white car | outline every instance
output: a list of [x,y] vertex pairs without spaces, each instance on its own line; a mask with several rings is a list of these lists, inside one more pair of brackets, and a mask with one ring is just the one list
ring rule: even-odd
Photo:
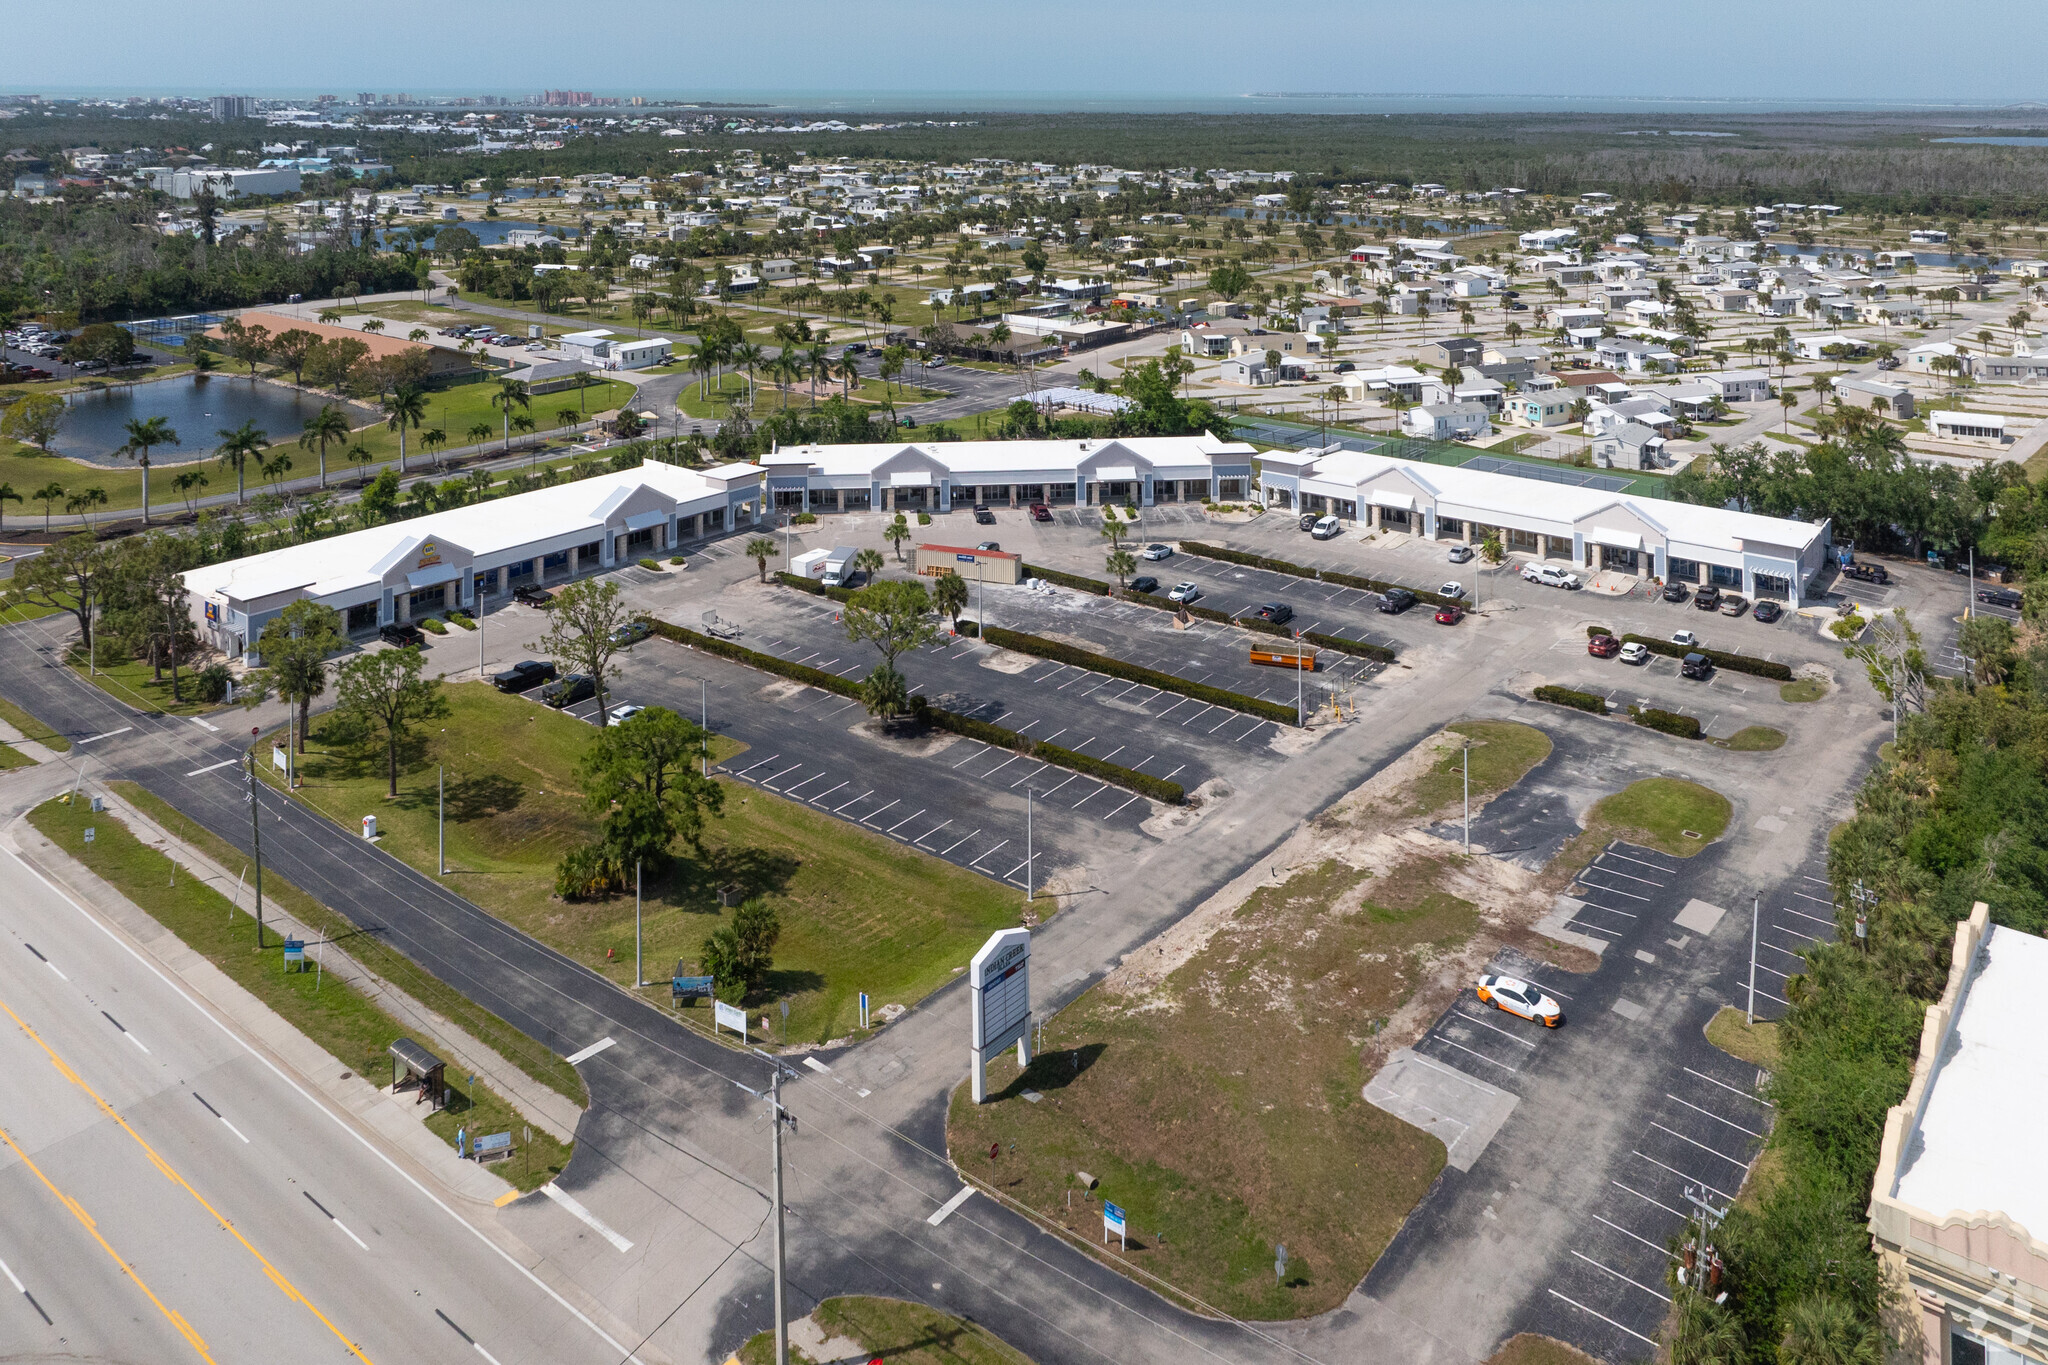
[[1619,661],[1625,664],[1638,665],[1647,663],[1651,654],[1646,645],[1637,642],[1624,643],[1618,655]]
[[1342,533],[1342,521],[1334,515],[1328,515],[1317,520],[1312,527],[1312,538],[1319,540],[1333,539]]
[[640,712],[645,708],[634,704],[625,704],[610,708],[608,713],[609,723],[613,725],[621,724]]
[[1516,978],[1487,974],[1479,978],[1476,989],[1478,999],[1508,1013],[1554,1028],[1563,1022],[1562,1007],[1534,985]]
[[1581,585],[1580,581],[1575,575],[1548,564],[1529,564],[1524,567],[1522,576],[1527,580],[1545,585],[1567,589],[1578,589]]
[[1147,561],[1162,561],[1173,556],[1174,550],[1165,544],[1155,543],[1146,546],[1140,557]]
[[1694,631],[1688,630],[1679,630],[1672,635],[1670,643],[1693,649],[1703,648],[1703,643]]
[[1191,582],[1183,582],[1176,585],[1169,591],[1168,600],[1174,603],[1186,603],[1195,601],[1202,596],[1202,591],[1198,584]]
[[1438,595],[1454,599],[1463,599],[1465,595],[1465,590],[1460,582],[1448,582],[1441,585],[1437,590]]

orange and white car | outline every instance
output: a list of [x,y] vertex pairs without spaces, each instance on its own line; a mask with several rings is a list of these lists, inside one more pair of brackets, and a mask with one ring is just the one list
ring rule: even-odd
[[1476,988],[1477,999],[1501,1010],[1554,1028],[1563,1023],[1563,1013],[1560,1005],[1533,985],[1516,978],[1489,974],[1479,977]]

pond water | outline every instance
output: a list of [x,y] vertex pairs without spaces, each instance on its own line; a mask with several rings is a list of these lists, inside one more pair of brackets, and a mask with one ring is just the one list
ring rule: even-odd
[[1938,138],[1930,140],[1937,143],[2031,147],[2048,146],[2048,137],[2040,136],[1967,136]]
[[[324,400],[277,384],[219,375],[193,376],[72,395],[61,430],[50,446],[54,452],[107,465],[129,465],[128,459],[116,453],[126,441],[125,423],[161,415],[181,439],[182,445],[161,446],[151,453],[153,466],[206,458],[219,443],[219,431],[250,421],[275,440],[297,437],[307,419],[319,412]],[[376,416],[370,409],[354,404],[343,404],[352,425],[365,425]],[[339,454],[330,447],[330,460]]]
[[[502,245],[511,231],[526,229],[551,229],[567,239],[575,238],[579,231],[574,225],[560,223],[543,224],[536,221],[505,219],[501,218],[452,222],[440,222],[422,225],[439,230],[461,227],[475,235],[482,246]],[[401,240],[410,241],[410,228],[403,228]],[[380,230],[377,235],[381,245],[385,233]]]

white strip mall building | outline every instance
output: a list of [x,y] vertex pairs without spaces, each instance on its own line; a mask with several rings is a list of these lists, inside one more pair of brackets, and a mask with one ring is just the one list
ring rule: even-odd
[[351,635],[457,609],[475,611],[480,603],[530,584],[556,584],[669,551],[682,542],[762,523],[763,467],[739,462],[697,471],[650,461],[637,467],[194,569],[184,575],[194,618],[206,642],[230,656],[245,655],[268,622],[293,601],[312,600],[340,611]]
[[1604,570],[1714,586],[1756,597],[1798,602],[1826,562],[1831,539],[1829,522],[1810,523],[1523,477],[1389,458],[1366,452],[1331,449],[1260,454],[1260,493],[1267,508],[1319,513],[1421,538],[1477,544],[1495,531],[1510,554],[1565,563],[1592,573]]

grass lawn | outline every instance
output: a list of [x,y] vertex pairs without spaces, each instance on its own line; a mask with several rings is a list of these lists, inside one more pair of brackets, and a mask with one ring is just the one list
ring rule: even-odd
[[1759,1020],[1754,1026],[1748,1023],[1743,1009],[1723,1005],[1706,1026],[1705,1035],[1712,1045],[1731,1055],[1760,1067],[1769,1068],[1776,1066],[1778,1056],[1778,1023]]
[[1725,831],[1733,810],[1726,797],[1697,783],[1681,779],[1651,778],[1637,781],[1620,792],[1605,797],[1590,809],[1587,828],[1610,837],[1621,837],[1672,856],[1688,857],[1708,846]]
[[[167,855],[145,845],[112,813],[93,814],[86,802],[68,803],[60,797],[35,808],[29,818],[38,830],[149,913],[185,943],[344,1064],[374,1078],[388,1063],[388,1045],[409,1031],[365,996],[340,983],[326,983],[320,974],[284,973],[282,940],[267,934],[264,950],[254,951],[255,920],[233,912],[228,898],[211,886],[179,873]],[[531,1169],[522,1182],[516,1169],[500,1169],[503,1177],[530,1190],[547,1181],[566,1164],[570,1149],[536,1132]],[[479,1087],[475,1092],[475,1109],[488,1119],[512,1113],[503,1100]],[[451,1145],[457,1114],[434,1126]],[[95,829],[95,842],[86,844],[82,833],[89,826]]]
[[183,716],[201,714],[218,708],[220,704],[199,701],[199,684],[195,669],[181,663],[179,671],[180,696],[173,699],[171,674],[167,667],[160,681],[155,678],[151,666],[140,660],[130,660],[110,666],[103,663],[95,670],[89,669],[81,649],[67,655],[67,663],[78,673],[121,702],[150,712]]
[[[846,1337],[859,1343],[867,1357],[885,1360],[892,1365],[1029,1365],[1029,1360],[978,1325],[921,1305],[891,1299],[849,1296],[826,1299],[810,1315],[829,1335]],[[772,1330],[756,1334],[736,1353],[742,1365],[774,1365],[774,1334]]]
[[0,717],[29,739],[33,740],[56,752],[68,752],[72,746],[67,738],[56,733],[13,702],[0,697]]
[[1532,1333],[1522,1333],[1510,1339],[1483,1365],[1596,1365],[1593,1358],[1562,1342]]
[[1772,751],[1783,747],[1787,737],[1783,731],[1768,726],[1749,726],[1724,739],[1714,739],[1710,741],[1720,747],[1734,751],[1751,752]]
[[17,604],[0,610],[0,625],[14,624],[26,621],[41,619],[62,614],[66,609],[59,607],[47,607],[28,604]]
[[[650,998],[666,1002],[668,976],[679,958],[694,963],[704,938],[732,916],[718,905],[717,887],[733,882],[777,907],[783,920],[774,973],[748,1007],[755,1015],[786,999],[791,1007],[784,1041],[823,1041],[854,1033],[861,990],[877,1006],[913,1003],[952,978],[991,932],[1020,923],[1021,897],[1008,888],[877,835],[755,789],[727,783],[724,816],[708,824],[705,858],[679,857],[669,878],[649,878],[644,889],[644,958]],[[387,800],[383,748],[346,742],[333,720],[316,724],[302,770],[304,800],[350,830],[366,813],[378,813],[386,850],[426,871],[434,867],[436,765],[447,764],[449,887],[623,986],[632,983],[635,907],[631,893],[598,903],[568,903],[553,898],[554,871],[562,855],[594,837],[597,823],[585,809],[573,768],[594,732],[581,722],[476,682],[446,688],[453,714],[417,739],[403,756],[399,799]],[[714,740],[713,764],[737,750]]]
[[[140,469],[134,465],[106,466],[91,465],[59,455],[42,453],[36,447],[0,438],[0,482],[9,483],[27,499],[24,503],[7,505],[17,527],[41,528],[43,505],[27,494],[53,481],[75,492],[96,486],[108,494],[107,507],[93,509],[96,521],[117,509],[140,507]],[[160,497],[175,505],[168,472],[158,468],[152,480],[152,504]],[[61,497],[51,504],[52,515],[65,515],[65,502]],[[165,462],[181,453],[173,448]]]
[[1828,693],[1828,685],[1824,680],[1813,678],[1803,678],[1781,684],[1779,689],[1781,700],[1790,703],[1802,703],[1818,701]]
[[[1101,1247],[1100,1198],[1127,1210],[1129,1248],[1105,1250],[1234,1316],[1271,1320],[1318,1314],[1337,1306],[1370,1269],[1445,1164],[1441,1142],[1363,1101],[1365,1039],[1427,980],[1439,955],[1464,943],[1479,923],[1475,905],[1434,889],[1432,865],[1409,863],[1399,877],[1377,882],[1371,873],[1331,861],[1255,892],[1209,941],[1153,988],[1123,996],[1112,979],[1047,1021],[1043,1051],[1020,1076],[1011,1053],[990,1066],[990,1103],[976,1107],[965,1084],[952,1097],[948,1146],[961,1168]],[[1289,1247],[1288,1277],[1275,1284],[1274,1243]],[[1100,1179],[1099,1191],[1084,1191],[1073,1176],[1084,1169]]]
[[0,771],[33,765],[35,761],[19,750],[5,743],[0,743]]
[[[1551,753],[1553,744],[1541,730],[1515,722],[1469,721],[1452,724],[1448,730],[1471,740],[1472,796],[1479,797],[1508,789]],[[1465,750],[1458,741],[1447,736],[1437,744],[1444,756],[1410,787],[1416,799],[1413,814],[1421,815],[1462,799],[1465,790],[1463,767]]]
[[[484,1042],[535,1080],[583,1107],[588,1105],[587,1091],[578,1072],[557,1054],[440,981],[373,934],[362,932],[345,918],[271,873],[265,877],[265,894],[304,925],[342,945],[363,966]],[[164,828],[225,867],[240,867],[247,858],[232,846],[136,783],[118,780],[109,785]]]

